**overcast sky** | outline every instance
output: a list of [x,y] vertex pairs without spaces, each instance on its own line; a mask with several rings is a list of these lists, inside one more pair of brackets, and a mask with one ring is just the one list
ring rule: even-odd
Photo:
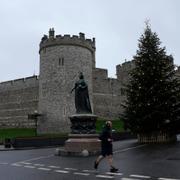
[[4,81],[27,77],[35,74],[39,75],[39,56],[38,52],[39,48],[39,43],[43,34],[48,34],[49,28],[54,27],[56,34],[66,34],[77,35],[81,32],[85,33],[87,38],[96,38],[96,63],[97,67],[109,69],[109,77],[115,77],[116,72],[115,69],[116,65],[122,63],[126,60],[131,60],[137,49],[138,40],[141,34],[143,33],[145,25],[144,23],[146,19],[150,19],[151,27],[153,31],[157,32],[162,43],[162,46],[166,46],[168,54],[173,54],[176,64],[180,65],[180,50],[179,46],[180,42],[180,0],[48,0],[0,0],[0,21],[1,25],[0,32],[0,82]]

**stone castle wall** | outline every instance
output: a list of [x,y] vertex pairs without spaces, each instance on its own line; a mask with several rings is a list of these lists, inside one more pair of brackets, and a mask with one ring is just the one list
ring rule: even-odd
[[119,80],[114,78],[108,78],[106,69],[95,68],[93,71],[93,99],[94,109],[94,113],[100,117],[106,119],[114,119],[119,117],[119,116],[120,110],[119,112],[120,106],[120,91],[121,85]]
[[0,128],[22,128],[26,127],[30,128],[35,126],[35,124],[33,120],[28,120],[28,114],[30,114],[37,110],[38,106],[38,90],[39,82],[37,76],[34,76],[23,79],[19,79],[0,83]]
[[129,61],[117,66],[116,67],[116,72],[117,78],[109,78],[107,69],[94,68],[93,73],[93,98],[94,108],[95,114],[96,114],[100,117],[106,119],[111,119],[111,120],[119,118],[123,110],[121,105],[122,105],[125,99],[124,85],[128,83],[129,77],[128,71],[129,72],[133,67],[134,69],[134,62],[130,61]]

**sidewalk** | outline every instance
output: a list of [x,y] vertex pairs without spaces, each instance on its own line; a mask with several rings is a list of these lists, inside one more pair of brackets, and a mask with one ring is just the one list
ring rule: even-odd
[[[137,140],[135,139],[130,139],[132,140],[128,140],[124,141],[125,140],[117,141],[113,142],[114,151],[116,151],[123,148],[127,148],[130,147],[129,144],[129,142],[131,142],[131,146],[135,145],[137,142]],[[1,144],[0,147],[0,151],[5,151],[20,150],[25,150],[32,149],[36,149],[49,148],[45,146],[46,147],[38,147],[40,148],[34,147],[18,148],[12,148],[14,147],[9,148],[5,148],[5,146]],[[53,148],[52,146],[51,148]]]
[[[130,139],[128,140],[122,140],[113,142],[113,149],[114,151],[118,151],[125,148],[129,148],[141,145],[137,142],[137,139]],[[0,147],[0,151],[9,151],[16,150],[20,150],[24,149],[22,150],[35,149],[51,148],[53,148],[52,146],[48,147],[47,146],[43,147],[36,148],[34,147],[18,148],[20,149],[16,148],[12,148],[14,147],[9,148],[5,148],[4,145],[1,144]],[[180,142],[180,135],[177,135],[177,142]],[[58,146],[53,146],[56,147]]]
[[5,148],[5,146],[4,145],[0,145],[0,151],[10,151],[15,149],[13,147],[9,148]]

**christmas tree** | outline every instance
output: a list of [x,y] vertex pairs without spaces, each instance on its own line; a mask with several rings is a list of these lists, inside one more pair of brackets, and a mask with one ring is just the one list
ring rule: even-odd
[[133,59],[135,63],[135,66],[131,72],[130,70],[130,77],[128,85],[125,86],[126,92],[126,96],[127,98],[124,107],[124,111],[123,118],[125,126],[133,132],[137,134],[149,134],[155,132],[167,132],[172,134],[177,132],[180,128],[180,85],[177,78],[175,76],[175,67],[173,63],[173,59],[172,55],[167,55],[165,47],[160,47],[161,43],[156,33],[151,30],[150,26],[147,22],[144,32],[139,39],[139,43],[137,52]]

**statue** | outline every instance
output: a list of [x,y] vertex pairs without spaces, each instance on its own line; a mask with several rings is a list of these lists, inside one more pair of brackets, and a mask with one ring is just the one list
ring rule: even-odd
[[75,104],[76,112],[77,114],[92,113],[89,97],[88,89],[88,85],[86,83],[84,79],[83,73],[81,71],[79,74],[79,79],[75,84],[74,88],[71,90],[71,94],[75,89]]

